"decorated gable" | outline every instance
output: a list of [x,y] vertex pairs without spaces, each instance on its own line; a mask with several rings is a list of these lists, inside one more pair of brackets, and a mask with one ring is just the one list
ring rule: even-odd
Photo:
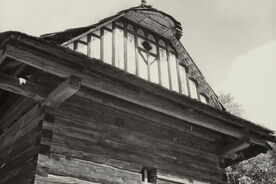
[[104,62],[152,83],[159,85],[167,89],[190,97],[201,102],[221,109],[222,107],[219,102],[216,95],[205,80],[202,74],[179,40],[182,35],[182,28],[179,22],[170,16],[149,6],[141,6],[123,11],[112,17],[110,17],[95,25],[83,28],[69,30],[62,33],[53,34],[42,36],[43,39],[58,38],[63,37],[62,45],[76,51],[86,55],[89,57],[98,59]]

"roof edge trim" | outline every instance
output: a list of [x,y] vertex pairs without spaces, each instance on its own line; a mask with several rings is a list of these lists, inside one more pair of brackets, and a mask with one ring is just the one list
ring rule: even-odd
[[66,46],[74,41],[79,39],[88,34],[98,29],[99,29],[104,26],[118,19],[123,16],[124,16],[125,13],[121,13],[123,14],[118,15],[115,17],[107,21],[102,23],[96,27],[89,30],[81,34],[80,35],[73,38],[61,44],[61,46]]

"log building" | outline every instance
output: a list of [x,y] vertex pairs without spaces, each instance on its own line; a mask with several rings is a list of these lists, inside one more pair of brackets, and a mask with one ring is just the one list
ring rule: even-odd
[[180,41],[182,34],[181,24],[171,16],[148,5],[142,0],[142,5],[122,11],[93,25],[35,37],[18,32],[8,32],[0,33],[0,178],[0,184],[54,184],[58,183],[73,184],[140,184],[144,183],[173,184],[225,184],[225,167],[266,152],[271,148],[267,141],[276,142],[272,131],[248,121],[227,113],[200,71]]

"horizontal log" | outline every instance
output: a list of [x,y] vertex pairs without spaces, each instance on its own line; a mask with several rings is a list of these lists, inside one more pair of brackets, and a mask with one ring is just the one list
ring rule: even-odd
[[[27,126],[28,129],[28,127],[27,125],[34,121],[34,122],[36,122],[40,120],[35,121],[39,116],[40,114],[40,110],[39,105],[36,105],[30,110],[26,113],[17,121],[0,136],[0,150],[8,144],[12,144],[9,142],[13,142],[16,141],[17,137],[20,137],[22,132],[21,131],[23,128]],[[32,127],[32,123],[31,126],[29,127]],[[37,123],[33,123],[35,124]]]
[[143,166],[141,164],[129,161],[127,158],[117,158],[115,155],[112,159],[112,157],[107,155],[107,154],[96,153],[97,150],[94,150],[95,153],[86,150],[82,150],[78,148],[72,149],[63,145],[57,145],[53,144],[48,140],[42,137],[42,139],[41,143],[45,144],[46,145],[51,145],[51,149],[50,152],[59,154],[64,155],[65,155],[69,158],[74,158],[97,163],[101,163],[121,169],[129,171],[138,173],[142,170]]
[[[82,159],[96,161],[94,162],[108,163],[120,167],[132,169],[136,171],[141,170],[142,166],[145,165],[149,167],[154,166],[158,168],[165,168],[168,170],[177,170],[181,173],[185,173],[190,176],[204,176],[205,172],[210,172],[210,175],[216,175],[217,165],[218,161],[215,155],[211,156],[209,153],[201,151],[201,152],[186,146],[173,146],[173,145],[158,139],[158,136],[153,140],[148,137],[150,136],[138,135],[142,133],[128,132],[115,127],[110,127],[104,122],[100,121],[94,117],[86,121],[83,119],[79,120],[79,123],[74,123],[76,118],[72,112],[66,120],[56,115],[54,123],[44,123],[44,128],[53,131],[53,139],[46,142],[42,139],[42,144],[50,145],[52,153],[58,153],[68,155]],[[78,124],[87,126],[78,127]],[[203,161],[201,162],[196,160],[196,158]],[[198,173],[194,171],[198,169]],[[130,164],[126,165],[128,161]],[[56,109],[55,112],[59,113]]]
[[[92,128],[95,125],[91,122],[102,122],[98,127],[105,126],[109,127],[113,130],[116,130],[128,133],[129,131],[133,135],[141,134],[142,135],[158,141],[163,141],[163,143],[172,144],[173,146],[182,145],[198,149],[206,153],[217,153],[218,143],[219,141],[210,142],[205,139],[216,139],[217,135],[199,127],[193,127],[192,132],[190,126],[184,125],[187,123],[182,121],[179,122],[172,118],[166,118],[159,114],[155,114],[151,113],[149,117],[146,111],[142,112],[143,116],[135,116],[140,113],[140,111],[127,106],[123,109],[134,110],[131,114],[116,108],[116,111],[112,108],[95,103],[92,101],[86,101],[77,97],[73,97],[58,109],[53,110],[47,109],[47,112],[67,121],[71,120],[69,124],[77,128],[86,129]],[[154,120],[158,117],[161,119]],[[78,101],[78,105],[74,103]]]
[[[104,135],[100,137],[94,137],[86,135],[81,136],[75,131],[71,132],[72,136],[66,136],[61,134],[67,134],[69,130],[63,133],[54,133],[53,137],[54,137],[52,144],[56,144],[64,146],[65,148],[69,146],[72,150],[81,150],[88,153],[97,153],[97,147],[98,149],[98,153],[104,153],[104,149],[109,151],[108,156],[111,158],[117,155],[121,158],[128,155],[133,155],[133,157],[141,157],[136,161],[140,160],[145,164],[147,159],[153,163],[151,164],[159,165],[161,166],[166,163],[180,167],[181,163],[185,163],[185,167],[192,169],[195,168],[199,170],[209,172],[214,171],[218,168],[216,165],[216,160],[209,160],[203,156],[196,155],[192,155],[192,153],[186,153],[184,149],[183,150],[171,148],[167,144],[162,148],[160,142],[154,145],[152,141],[145,143],[144,140],[133,143],[131,142],[132,136],[126,140],[122,141],[121,137],[112,139]],[[77,143],[89,146],[91,149],[85,147],[80,145],[76,148],[72,147]],[[69,145],[62,143],[66,138]],[[79,138],[73,138],[73,136],[77,137]],[[101,138],[104,141],[100,141]],[[128,159],[134,161],[134,159]],[[111,136],[115,134],[110,134]],[[144,158],[145,160],[141,160]],[[152,146],[152,148],[149,147]],[[115,152],[118,151],[118,153]],[[202,162],[199,161],[202,160]]]
[[246,133],[239,128],[204,113],[201,113],[200,110],[174,103],[158,96],[153,95],[149,92],[131,89],[124,84],[115,80],[111,80],[107,78],[100,77],[93,72],[90,67],[88,68],[76,63],[70,63],[41,52],[34,52],[34,49],[22,44],[22,45],[7,44],[6,47],[6,52],[7,56],[39,69],[45,71],[63,78],[67,78],[72,74],[77,77],[82,79],[82,85],[86,86],[90,88],[116,97],[138,105],[172,116],[179,119],[187,121],[192,123],[233,137],[242,138]]
[[[79,137],[82,137],[86,135],[93,135],[92,132],[96,135],[102,135],[115,134],[113,138],[121,137],[119,138],[123,140],[136,141],[133,143],[139,143],[143,144],[143,140],[147,145],[147,142],[152,142],[154,145],[154,142],[162,144],[164,148],[170,148],[180,150],[184,150],[192,156],[198,156],[205,159],[213,161],[217,159],[216,153],[211,153],[210,151],[202,150],[198,147],[203,146],[204,142],[202,142],[199,146],[195,146],[199,140],[192,140],[195,138],[182,135],[184,140],[185,138],[187,143],[178,143],[173,140],[174,137],[168,134],[179,135],[179,139],[181,138],[179,132],[166,132],[168,131],[166,127],[159,127],[149,126],[143,122],[132,119],[125,121],[126,127],[118,127],[114,126],[106,121],[109,121],[105,115],[101,120],[95,117],[92,119],[82,117],[82,119],[78,119],[76,115],[70,111],[66,114],[59,114],[60,110],[56,110],[55,123],[44,123],[43,125],[49,129],[54,130],[57,132],[68,131],[73,133],[80,134]],[[133,128],[128,126],[128,124],[132,124],[137,121]],[[110,115],[108,111],[104,111],[109,115]],[[94,115],[92,111],[90,115]],[[171,139],[167,138],[171,136]],[[189,144],[190,141],[193,144]]]
[[[74,139],[71,137],[65,136],[55,135],[52,143],[50,142],[44,142],[42,137],[42,143],[51,145],[51,153],[57,153],[66,155],[70,158],[77,158],[85,160],[89,160],[100,163],[109,164],[113,166],[117,166],[125,169],[138,170],[144,166],[150,167],[154,167],[163,169],[167,171],[173,171],[183,175],[189,176],[195,178],[201,178],[209,179],[213,181],[219,178],[217,172],[220,169],[209,171],[205,169],[205,171],[196,166],[192,167],[190,166],[186,166],[184,161],[183,163],[181,159],[173,161],[169,160],[164,156],[160,152],[158,156],[154,152],[151,156],[150,153],[145,154],[137,153],[137,149],[133,151],[133,146],[127,150],[119,147],[115,147],[109,144],[98,143],[98,144],[89,143],[79,139]],[[129,165],[124,166],[128,161]],[[81,155],[77,155],[78,152]]]
[[60,176],[49,174],[49,175],[45,177],[37,175],[35,177],[35,184],[55,184],[59,183],[66,184],[101,184],[99,183],[91,182],[82,180],[72,177]]
[[11,126],[19,119],[29,110],[35,105],[35,102],[30,99],[22,97],[20,97],[7,108],[6,111],[4,111],[3,115],[0,120],[0,131],[1,129],[3,133],[4,132],[6,128]]
[[105,165],[72,158],[70,160],[65,158],[65,156],[59,155],[55,155],[54,157],[50,158],[46,156],[39,154],[38,159],[38,167],[45,167],[49,168],[49,174],[70,177],[90,182],[110,184],[119,184],[123,183],[128,184],[142,184],[142,177],[140,173],[136,173],[127,171],[113,167]]
[[[151,122],[157,125],[168,127],[174,130],[178,130],[200,138],[201,139],[212,142],[221,142],[223,141],[221,136],[215,132],[191,123],[186,121],[181,120],[153,110],[142,107],[125,101],[119,100],[116,98],[83,88],[76,95],[82,98],[72,98],[70,102],[71,105],[76,104],[77,101],[81,102],[81,104],[88,106],[88,103],[94,103],[101,104],[112,109],[116,109],[120,111],[124,114],[132,118],[137,117],[135,118],[146,120],[147,122]],[[78,107],[78,104],[73,106]]]
[[178,177],[174,176],[166,175],[157,174],[157,180],[158,184],[211,184],[208,182],[204,182],[196,180],[183,178]]

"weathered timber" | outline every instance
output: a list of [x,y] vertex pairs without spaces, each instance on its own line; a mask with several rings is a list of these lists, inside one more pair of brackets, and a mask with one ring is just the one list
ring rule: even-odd
[[60,104],[69,98],[77,92],[80,88],[80,83],[81,83],[79,79],[72,76],[66,80],[59,85],[55,90],[51,92],[43,103],[43,105],[50,106],[56,106]]
[[[114,114],[114,108],[116,108],[116,112],[123,116],[123,120],[124,119],[130,123],[119,122],[121,118],[114,118],[113,123],[110,119],[110,122],[115,126],[129,128],[134,131],[138,128],[139,130],[139,126],[136,126],[132,119],[135,119],[135,121],[141,121],[145,126],[144,131],[150,134],[153,132],[160,130],[151,127],[153,126],[162,128],[163,127],[172,131],[178,130],[178,132],[168,133],[164,136],[171,140],[179,135],[177,140],[181,145],[182,140],[181,136],[187,135],[191,135],[195,136],[195,139],[205,141],[202,144],[206,145],[206,149],[211,152],[216,152],[216,148],[211,148],[215,145],[210,142],[222,142],[222,139],[215,133],[203,128],[193,125],[192,128],[189,123],[152,111],[143,108],[138,106],[132,105],[128,103],[124,103],[121,101],[113,101],[114,106],[105,103],[98,103],[98,101],[91,101],[91,100],[75,96],[65,103],[66,105],[61,106],[62,110],[56,109],[54,110],[48,109],[51,114],[58,114],[69,117],[74,119],[79,120],[89,121],[92,117],[101,115],[99,114],[105,111],[107,112],[104,114]],[[95,96],[95,99],[101,101],[104,99],[111,102],[112,98],[100,96]],[[91,110],[98,110],[98,113],[91,115]],[[152,124],[149,128],[147,124]],[[74,116],[70,116],[72,113]]]
[[40,114],[40,110],[38,106],[36,106],[34,107],[20,118],[16,123],[5,131],[0,137],[0,149],[1,149],[8,144],[9,144],[8,140],[14,141],[15,139],[16,141],[16,137],[13,137],[21,133],[20,130],[36,119],[39,115]]
[[35,100],[36,101],[41,101],[46,98],[47,94],[49,93],[49,89],[46,88],[29,81],[25,79],[26,81],[26,83],[20,83],[20,78],[15,77],[0,73],[0,89],[14,93],[31,98]]
[[[221,118],[224,118],[223,121],[226,121],[225,117],[223,117],[222,113],[217,115],[216,118],[213,117],[201,112],[202,109],[187,107],[180,105],[179,102],[177,104],[155,95],[151,93],[145,91],[141,91],[128,88],[122,83],[115,80],[109,80],[106,78],[101,77],[92,72],[90,67],[84,69],[82,66],[75,63],[71,63],[60,60],[54,57],[47,56],[42,53],[29,52],[30,48],[27,46],[20,45],[20,49],[16,46],[11,44],[6,44],[6,54],[10,57],[37,68],[48,72],[61,77],[69,77],[71,74],[82,79],[82,85],[125,100],[168,115],[211,129],[234,137],[241,138],[244,136],[245,132],[239,128],[227,123],[222,122]],[[192,113],[188,111],[197,112],[202,116],[194,116],[195,113]],[[252,138],[254,142],[259,143]],[[210,121],[206,121],[206,119],[210,119]]]
[[[122,72],[113,68],[113,67],[98,63],[94,60],[81,57],[77,54],[74,54],[66,52],[62,49],[54,47],[42,42],[26,37],[21,37],[19,41],[42,50],[45,51],[47,50],[53,57],[53,55],[64,58],[68,59],[67,66],[75,66],[76,69],[84,66],[86,72],[97,73],[107,77],[107,72],[109,77],[113,78],[114,81],[118,80],[127,81],[132,85],[148,91],[161,97],[169,99],[175,102],[183,104],[188,105],[199,111],[203,112],[211,116],[221,119],[221,120],[240,127],[248,128],[253,131],[257,132],[264,135],[267,133],[273,133],[272,131],[259,126],[257,126],[247,121],[237,117],[231,115],[226,113],[223,113],[219,110],[211,107],[207,105],[202,105],[202,103],[189,99],[183,100],[183,95],[175,94],[173,96],[171,91],[169,96],[167,90],[157,90],[158,86],[153,86],[129,74],[122,73]],[[70,77],[66,70],[62,70],[64,71],[59,75],[66,75],[66,77]],[[38,63],[33,66],[39,68]],[[58,61],[59,64],[64,64],[64,62]],[[50,66],[46,70],[53,68],[55,67]],[[55,74],[55,69],[53,71]],[[275,141],[274,139],[271,141]]]
[[67,160],[66,157],[61,155],[55,155],[54,157],[50,157],[43,155],[39,154],[38,159],[38,167],[45,167],[49,168],[48,173],[55,175],[66,176],[77,179],[92,182],[110,184],[142,184],[141,177],[140,173],[136,173],[122,170],[117,168],[102,164],[95,163],[73,158]]
[[113,109],[117,109],[122,112],[129,115],[131,117],[135,117],[146,120],[146,121],[151,122],[175,129],[180,130],[186,133],[193,135],[211,142],[223,142],[222,137],[215,132],[190,123],[191,122],[184,121],[153,110],[149,109],[124,101],[118,99],[110,96],[101,94],[91,90],[87,90],[84,88],[75,95],[79,96],[83,98],[73,98],[74,102],[74,106],[79,108],[77,101],[82,102],[80,105],[85,104],[87,107],[89,103],[94,104],[92,103],[102,104]]
[[35,161],[32,161],[25,163],[9,172],[1,176],[1,184],[18,184],[18,181],[20,181],[20,184],[32,184],[34,180],[36,166],[36,162]]
[[[198,154],[202,154],[207,151],[207,156],[209,152],[216,155],[217,146],[216,143],[212,143],[205,141],[202,137],[201,139],[188,132],[183,132],[176,128],[175,126],[174,130],[172,127],[155,124],[151,122],[144,120],[140,120],[134,117],[133,118],[125,116],[121,114],[111,114],[108,110],[104,110],[105,114],[104,119],[100,120],[100,113],[104,112],[101,109],[98,114],[90,112],[90,115],[86,115],[82,116],[75,111],[68,109],[66,104],[66,109],[63,109],[63,111],[57,110],[53,113],[57,115],[55,119],[60,123],[66,127],[71,126],[75,127],[77,129],[82,129],[85,131],[89,131],[89,129],[100,127],[105,126],[114,130],[130,132],[134,133],[135,135],[139,132],[155,139],[165,140],[169,143],[174,144],[197,148],[201,152]],[[124,121],[122,125],[117,119],[121,119],[120,118]],[[96,122],[101,122],[105,124],[100,125]],[[143,125],[142,127],[139,125]],[[83,111],[82,109],[79,110]]]
[[[60,142],[62,145],[63,136],[68,138],[68,141],[72,141],[72,145],[76,141],[82,141],[92,146],[97,143],[105,145],[108,144],[112,144],[108,142],[100,142],[101,139],[108,140],[116,144],[110,145],[110,148],[118,149],[125,149],[133,147],[133,150],[128,150],[129,154],[131,152],[135,154],[136,151],[139,154],[147,155],[147,153],[143,153],[143,151],[147,150],[151,151],[156,154],[159,152],[163,152],[161,158],[163,155],[163,158],[173,163],[175,158],[179,158],[179,163],[181,159],[186,160],[187,158],[186,165],[200,168],[207,171],[209,167],[216,170],[217,167],[215,163],[216,159],[214,155],[205,156],[198,154],[201,152],[192,148],[181,146],[175,145],[177,148],[170,148],[174,145],[166,142],[162,141],[153,140],[147,137],[143,138],[143,136],[133,135],[128,137],[129,134],[122,132],[120,136],[116,135],[121,131],[114,131],[109,133],[105,133],[99,130],[94,130],[96,134],[102,134],[97,136],[89,134],[89,131],[84,131],[80,129],[72,128],[68,127],[64,127],[62,131],[61,126],[54,128],[49,126],[48,124],[47,128],[54,131],[54,138],[53,143],[56,139],[58,145]],[[143,150],[140,150],[134,146],[136,145],[143,146]],[[77,148],[85,151],[84,147],[80,144]],[[153,143],[156,142],[156,145],[152,147],[149,145]],[[70,137],[67,133],[71,132]],[[109,128],[105,131],[111,131]],[[65,142],[62,146],[66,146]],[[185,149],[187,153],[183,153]],[[197,163],[196,159],[200,160]],[[87,147],[87,152],[89,149]]]
[[[85,103],[79,98],[73,97],[60,107],[49,112],[47,107],[46,111],[55,115],[54,121],[43,123],[43,128],[52,131],[53,135],[52,139],[42,138],[42,144],[51,145],[51,152],[65,155],[69,158],[75,158],[100,163],[104,163],[112,166],[137,172],[141,171],[143,166],[152,167],[163,168],[168,171],[173,171],[178,172],[178,175],[186,175],[195,178],[199,177],[206,178],[205,173],[210,176],[207,178],[214,183],[218,182],[219,175],[218,160],[216,156],[204,151],[200,151],[192,147],[197,145],[183,146],[175,142],[172,137],[168,139],[165,135],[170,135],[169,131],[173,128],[159,127],[154,123],[150,123],[139,118],[133,118],[132,114],[127,117],[122,115],[127,113],[118,113],[118,110],[113,109],[113,114],[111,109],[109,110],[98,105],[93,107],[93,102]],[[73,99],[76,99],[80,105],[75,108],[76,111],[69,111],[68,107],[75,105],[76,101]],[[124,119],[124,124],[114,122],[117,117]],[[201,157],[205,159],[201,161],[195,161]],[[143,130],[143,127],[150,130]],[[179,130],[174,127],[174,131]],[[192,141],[192,137],[187,140]],[[117,112],[114,115],[114,110]],[[76,113],[78,110],[79,116]]]
[[[16,158],[16,155],[20,154],[25,150],[27,146],[30,146],[37,145],[37,144],[39,140],[38,139],[41,135],[41,134],[38,130],[40,126],[40,122],[39,121],[33,122],[27,127],[23,130],[20,130],[20,133],[24,131],[27,132],[21,135],[16,135],[16,141],[10,140],[6,141],[8,142],[6,146],[2,148],[1,153],[0,151],[1,157],[0,155],[1,160],[0,163],[2,164],[8,162],[9,162],[10,159],[12,159]],[[21,142],[20,143],[20,144],[17,143]],[[29,132],[28,130],[29,128]]]
[[[95,127],[90,122],[94,122],[101,117],[104,112],[104,120],[98,120],[105,124],[104,125],[109,127],[115,130],[117,129],[120,131],[130,131],[134,133],[136,132],[140,132],[154,138],[159,139],[163,139],[175,144],[184,145],[191,147],[194,147],[200,150],[205,151],[216,154],[217,152],[217,142],[221,142],[219,141],[212,143],[204,139],[206,137],[216,139],[216,136],[211,132],[203,128],[197,127],[193,127],[193,130],[182,121],[178,122],[177,120],[171,119],[156,115],[163,119],[157,119],[160,121],[164,121],[164,123],[160,123],[156,120],[154,120],[156,114],[151,114],[151,118],[145,119],[137,115],[141,112],[135,109],[127,108],[134,111],[131,114],[125,111],[120,111],[119,108],[116,108],[116,113],[113,113],[115,109],[98,104],[91,101],[86,101],[80,98],[74,97],[69,101],[65,104],[60,107],[60,109],[55,109],[53,112],[51,109],[47,109],[48,112],[52,114],[57,115],[57,118],[65,121],[69,121],[68,124],[77,128],[81,128],[85,129],[91,127]],[[143,115],[147,114],[142,111]],[[77,102],[80,105],[76,105]],[[104,126],[100,124],[99,126]],[[134,113],[136,113],[136,117]],[[139,125],[143,125],[142,127]],[[197,134],[193,133],[197,132]]]
[[17,120],[21,118],[21,116],[33,107],[35,103],[30,99],[22,97],[20,97],[7,109],[0,120],[0,129],[3,132],[9,127],[13,125]]
[[[29,109],[27,105],[24,111],[21,110],[25,108],[21,106],[21,109],[17,109],[18,111],[25,112],[17,121],[7,128],[4,132],[0,137],[0,172],[1,184],[17,184],[19,180],[21,184],[29,184],[33,183],[35,174],[37,156],[39,151],[39,142],[41,135],[41,121],[43,117],[43,114],[41,114],[40,105],[36,105]],[[17,110],[12,112],[17,113]]]

